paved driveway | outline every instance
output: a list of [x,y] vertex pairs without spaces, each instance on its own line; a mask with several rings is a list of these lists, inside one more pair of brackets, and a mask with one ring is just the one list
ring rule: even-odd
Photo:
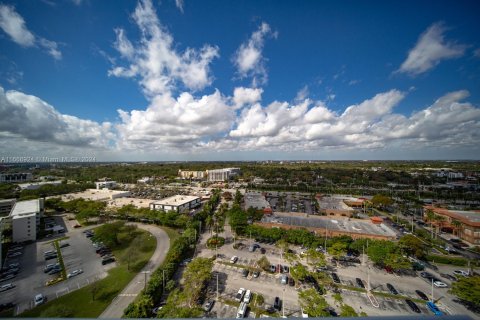
[[170,240],[165,231],[155,226],[143,224],[135,224],[140,228],[149,232],[155,236],[157,240],[157,246],[150,260],[140,273],[136,275],[123,291],[119,294],[99,317],[100,318],[122,318],[124,310],[130,303],[134,301],[136,297],[144,287],[146,281],[144,272],[152,272],[162,264],[168,252],[170,244]]

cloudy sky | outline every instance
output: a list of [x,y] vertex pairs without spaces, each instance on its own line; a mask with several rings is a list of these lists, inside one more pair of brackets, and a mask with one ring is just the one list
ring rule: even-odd
[[54,0],[20,1],[0,0],[0,157],[33,156],[56,157],[95,156],[98,161],[158,160],[363,159],[480,159],[480,3],[476,1],[237,1],[142,0],[138,1]]

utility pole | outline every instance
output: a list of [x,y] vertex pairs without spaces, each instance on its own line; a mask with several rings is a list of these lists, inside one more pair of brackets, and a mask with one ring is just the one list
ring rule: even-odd
[[218,302],[219,298],[219,274],[217,271],[216,276],[216,281],[217,291],[216,289],[217,299],[216,299]]
[[284,299],[285,287],[282,292],[282,317],[285,318],[285,301]]

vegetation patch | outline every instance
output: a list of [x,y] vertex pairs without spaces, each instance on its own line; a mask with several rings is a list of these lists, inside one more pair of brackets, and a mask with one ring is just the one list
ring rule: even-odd
[[225,238],[216,236],[212,237],[207,240],[207,247],[211,249],[219,248],[224,245],[225,242]]

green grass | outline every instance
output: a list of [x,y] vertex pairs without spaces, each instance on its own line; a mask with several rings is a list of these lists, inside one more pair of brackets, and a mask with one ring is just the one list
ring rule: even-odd
[[[129,246],[122,246],[118,249],[113,251],[117,259],[118,266],[109,270],[107,277],[80,289],[72,292],[52,301],[23,313],[18,317],[41,317],[44,312],[48,313],[63,307],[69,311],[68,317],[91,318],[97,318],[132,279],[137,273],[148,261],[152,255],[156,247],[156,238],[152,236],[148,232],[141,230],[137,230],[138,234],[141,238],[142,248],[138,248],[138,253],[135,257],[135,262],[128,271],[125,253],[129,251]],[[57,316],[62,317],[59,313]]]

